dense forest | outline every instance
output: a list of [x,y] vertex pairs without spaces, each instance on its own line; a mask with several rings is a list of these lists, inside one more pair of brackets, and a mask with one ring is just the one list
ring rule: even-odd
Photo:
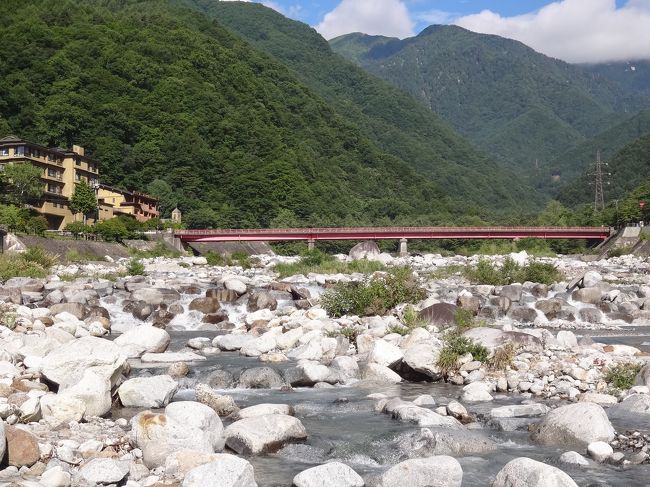
[[599,75],[595,70],[569,64],[540,54],[519,42],[495,36],[474,33],[455,26],[431,26],[415,37],[403,40],[359,34],[352,34],[333,39],[330,43],[335,50],[353,60],[370,72],[409,92],[424,105],[440,115],[462,134],[490,154],[525,170],[533,182],[538,179],[538,170],[588,139],[619,123],[650,105],[650,94]]
[[[29,140],[57,146],[84,145],[99,162],[104,182],[131,188],[153,188],[166,195],[172,187],[175,200],[190,219],[200,226],[253,226],[284,222],[314,225],[392,223],[452,223],[465,214],[478,221],[494,218],[497,211],[516,208],[528,191],[429,113],[385,110],[386,98],[418,105],[380,82],[365,88],[368,77],[352,66],[351,74],[359,79],[359,92],[368,94],[366,102],[332,104],[282,63],[239,38],[206,14],[185,8],[177,1],[95,0],[88,1],[12,0],[1,3],[0,12],[6,24],[0,45],[0,133],[14,133]],[[359,105],[376,105],[366,117]]]

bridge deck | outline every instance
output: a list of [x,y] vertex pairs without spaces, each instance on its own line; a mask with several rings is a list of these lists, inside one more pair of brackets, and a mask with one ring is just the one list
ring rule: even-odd
[[545,239],[578,239],[603,240],[609,237],[611,230],[607,227],[361,227],[357,228],[296,228],[274,229],[227,229],[205,230],[178,230],[174,232],[175,237],[187,242],[267,241],[372,240],[405,239],[513,239],[530,237]]

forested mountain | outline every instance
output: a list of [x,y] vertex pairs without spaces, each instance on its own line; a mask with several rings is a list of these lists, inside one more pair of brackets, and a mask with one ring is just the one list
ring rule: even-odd
[[[551,184],[557,188],[573,183],[574,178],[583,176],[588,170],[590,165],[596,160],[597,152],[600,151],[601,159],[606,160],[613,156],[624,147],[650,132],[650,109],[646,109],[621,123],[597,135],[586,140],[557,158],[542,170],[540,180],[545,184]],[[555,181],[551,183],[549,176],[555,176]],[[650,172],[636,177],[650,176]]]
[[597,64],[583,65],[584,69],[616,82],[630,90],[642,91],[650,94],[650,60],[642,60],[640,61],[634,61],[616,62]]
[[[0,131],[46,144],[70,146],[73,142],[84,146],[101,162],[102,181],[144,190],[151,181],[161,178],[175,189],[185,214],[200,213],[200,220],[210,225],[237,226],[267,225],[279,216],[291,222],[316,225],[343,224],[455,222],[464,213],[493,217],[496,208],[514,207],[527,191],[444,125],[399,92],[380,83],[368,87],[363,84],[370,78],[352,65],[345,68],[359,80],[358,91],[368,97],[365,103],[343,99],[356,93],[347,85],[336,104],[325,100],[325,91],[307,85],[290,68],[242,40],[205,14],[180,7],[178,0],[9,0],[0,3],[4,25],[0,47]],[[368,118],[365,111],[383,114]],[[415,107],[413,114],[408,111],[408,102]]]
[[[611,174],[605,178],[604,190],[606,202],[621,198],[636,187],[650,179],[650,132],[628,144],[610,157],[605,157],[604,161],[608,162],[607,171]],[[587,170],[582,175],[560,189],[558,199],[567,205],[571,206],[592,201],[594,192],[593,188],[590,184]]]
[[479,203],[482,208],[474,208],[473,213],[493,214],[500,209],[516,207],[533,208],[539,204],[540,197],[526,188],[520,177],[473,148],[437,116],[402,91],[371,75],[333,52],[326,40],[306,24],[291,20],[271,9],[256,3],[232,2],[215,2],[211,0],[177,0],[180,4],[190,6],[206,13],[254,45],[290,67],[297,77],[326,100],[338,113],[354,122],[365,135],[385,151],[399,158],[429,177],[446,190],[468,202]]
[[540,54],[519,42],[491,35],[474,33],[455,26],[431,26],[415,37],[403,40],[359,34],[352,34],[333,39],[330,43],[334,50],[354,61],[371,73],[375,74],[406,91],[451,123],[453,127],[488,153],[525,169],[536,176],[535,165],[543,166],[573,147],[650,105],[649,97],[629,90],[587,70]]

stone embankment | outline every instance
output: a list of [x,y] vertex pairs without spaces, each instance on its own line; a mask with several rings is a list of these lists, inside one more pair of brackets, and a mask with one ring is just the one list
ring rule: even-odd
[[[292,480],[294,486],[461,486],[467,467],[462,458],[485,455],[485,462],[504,460],[486,473],[481,485],[542,486],[575,486],[569,469],[586,468],[614,477],[611,468],[640,469],[650,454],[649,433],[638,428],[650,418],[650,368],[645,364],[632,385],[616,389],[610,371],[643,367],[647,357],[638,346],[594,340],[590,335],[650,325],[650,263],[630,255],[589,264],[568,258],[548,259],[567,275],[567,281],[550,285],[528,282],[503,286],[472,285],[450,267],[477,263],[477,258],[430,255],[397,259],[367,252],[363,255],[391,265],[409,265],[427,297],[415,305],[417,320],[407,319],[407,308],[401,304],[384,316],[332,318],[319,304],[319,294],[336,283],[365,279],[359,274],[293,276],[280,281],[273,265],[294,259],[263,255],[255,268],[210,267],[202,257],[145,260],[146,276],[120,277],[127,262],[59,267],[46,281],[14,277],[0,288],[0,484],[50,487],[112,485],[135,487],[182,486],[246,487],[267,484],[256,474],[256,459],[298,444],[314,445],[319,433],[308,427],[304,410],[288,404],[263,402],[243,408],[236,398],[236,391],[293,391],[295,404],[307,390],[362,391],[369,413],[392,431],[404,424],[394,441],[395,455],[362,468],[335,457],[299,472]],[[495,437],[512,432],[527,435],[531,444],[556,453],[553,461],[494,456],[506,448]],[[486,351],[460,354],[451,365],[440,360],[452,332]],[[433,387],[409,398],[399,393],[415,382]],[[236,353],[247,365],[241,370],[227,369]],[[435,395],[434,384],[446,382],[447,397]],[[474,318],[458,327],[459,308]]]

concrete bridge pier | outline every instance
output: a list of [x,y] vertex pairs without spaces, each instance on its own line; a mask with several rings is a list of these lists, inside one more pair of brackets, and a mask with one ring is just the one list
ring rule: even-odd
[[309,251],[313,251],[315,248],[315,240],[313,239],[309,239],[307,242]]
[[404,238],[401,238],[399,242],[399,255],[400,257],[404,257],[408,256],[408,239]]

